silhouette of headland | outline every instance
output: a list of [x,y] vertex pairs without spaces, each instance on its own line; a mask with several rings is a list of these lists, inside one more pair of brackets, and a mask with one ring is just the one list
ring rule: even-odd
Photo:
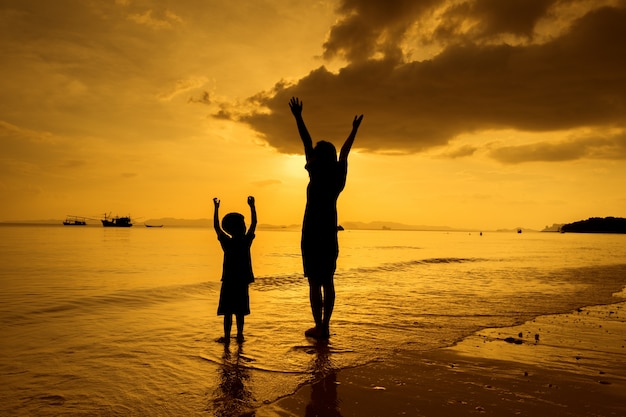
[[612,217],[598,218],[600,217],[593,217],[588,219],[566,224],[561,227],[561,232],[572,233],[618,233],[622,234],[626,233],[626,218]]

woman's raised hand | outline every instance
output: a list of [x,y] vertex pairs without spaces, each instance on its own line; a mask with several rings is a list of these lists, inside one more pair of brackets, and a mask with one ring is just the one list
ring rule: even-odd
[[292,97],[289,102],[289,106],[294,116],[298,116],[301,115],[303,107],[303,103],[296,97]]

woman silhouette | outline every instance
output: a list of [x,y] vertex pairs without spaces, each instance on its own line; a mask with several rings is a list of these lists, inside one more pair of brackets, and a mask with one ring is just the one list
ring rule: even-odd
[[300,136],[304,146],[307,170],[310,178],[307,188],[307,199],[302,230],[301,247],[303,259],[304,274],[308,278],[310,301],[315,327],[307,330],[304,335],[320,339],[326,339],[330,336],[329,325],[335,303],[334,274],[339,250],[337,235],[337,200],[346,183],[347,171],[347,158],[364,115],[355,116],[352,125],[352,130],[342,147],[338,160],[335,147],[331,142],[321,141],[313,147],[312,140],[302,117],[303,102],[293,96],[288,104],[295,118]]

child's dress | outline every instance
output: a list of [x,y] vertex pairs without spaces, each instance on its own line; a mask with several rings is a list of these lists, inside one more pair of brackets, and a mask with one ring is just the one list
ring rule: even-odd
[[254,281],[251,259],[250,248],[255,235],[252,233],[239,238],[233,238],[227,235],[222,235],[218,238],[224,252],[223,269],[221,281],[222,283],[217,315],[227,315],[231,314],[240,315],[246,315],[250,314],[248,285]]

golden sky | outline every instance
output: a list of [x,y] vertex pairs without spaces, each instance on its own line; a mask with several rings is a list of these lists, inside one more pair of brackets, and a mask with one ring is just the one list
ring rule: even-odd
[[211,218],[213,196],[222,199],[222,211],[240,211],[247,215],[246,196],[256,196],[260,223],[298,224],[303,216],[307,178],[300,139],[288,106],[289,97],[298,96],[304,101],[304,117],[314,140],[330,140],[340,148],[357,113],[365,115],[349,159],[348,183],[339,200],[339,221],[386,221],[418,225],[442,225],[483,229],[523,227],[536,228],[598,216],[626,216],[626,0],[237,0],[1,0],[0,5],[0,144],[0,221],[58,218],[73,214],[96,218],[105,212],[142,218]]

